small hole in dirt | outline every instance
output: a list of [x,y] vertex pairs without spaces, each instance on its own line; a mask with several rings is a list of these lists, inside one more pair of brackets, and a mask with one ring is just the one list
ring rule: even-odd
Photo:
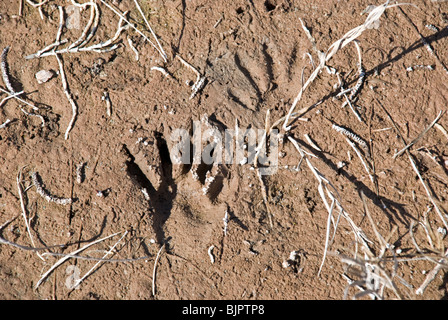
[[243,8],[240,7],[236,9],[236,13],[238,14],[242,14],[244,12]]
[[269,12],[273,11],[276,7],[277,6],[273,4],[269,1],[265,1],[265,7],[267,11],[268,12]]

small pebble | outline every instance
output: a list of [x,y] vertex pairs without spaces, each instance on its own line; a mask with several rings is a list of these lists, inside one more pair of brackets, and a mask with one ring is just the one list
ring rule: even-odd
[[40,84],[44,83],[48,81],[52,78],[53,78],[55,74],[53,71],[49,70],[42,70],[38,72],[35,75],[37,82]]

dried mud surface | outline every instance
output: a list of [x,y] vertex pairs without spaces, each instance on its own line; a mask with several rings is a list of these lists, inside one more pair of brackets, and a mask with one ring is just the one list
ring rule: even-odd
[[[0,224],[18,216],[1,231],[2,238],[26,246],[32,245],[23,219],[16,179],[22,167],[24,188],[31,184],[31,172],[38,172],[47,189],[54,195],[76,199],[72,204],[64,206],[45,201],[32,186],[24,193],[31,233],[36,247],[66,245],[39,252],[68,253],[105,236],[122,233],[80,252],[80,256],[103,257],[125,231],[129,231],[109,258],[123,259],[147,258],[129,262],[103,262],[73,291],[69,285],[76,269],[83,275],[98,262],[71,258],[56,269],[35,289],[40,278],[61,256],[43,255],[0,243],[0,298],[5,299],[318,299],[342,299],[348,283],[343,276],[345,265],[336,255],[328,255],[319,278],[317,274],[323,257],[328,214],[320,196],[315,176],[303,162],[299,172],[291,169],[299,163],[299,155],[287,138],[281,146],[278,172],[265,180],[273,224],[271,229],[258,178],[250,164],[225,166],[212,196],[203,195],[204,172],[197,182],[189,172],[181,172],[169,162],[170,133],[177,128],[188,128],[205,114],[224,128],[233,128],[238,118],[240,128],[264,128],[266,110],[271,109],[271,121],[284,117],[301,87],[302,68],[307,79],[312,69],[305,52],[315,53],[300,24],[302,18],[323,51],[351,29],[365,22],[364,8],[379,1],[297,1],[291,0],[237,1],[139,1],[168,56],[166,64],[150,44],[130,28],[120,36],[118,49],[107,53],[81,52],[61,55],[70,90],[80,112],[67,141],[63,138],[72,113],[59,76],[39,85],[34,76],[40,69],[59,70],[55,56],[24,59],[54,41],[58,26],[58,5],[68,6],[67,1],[51,1],[42,7],[46,18],[42,20],[37,9],[25,4],[20,18],[18,0],[0,1],[0,49],[11,46],[7,59],[13,84],[25,91],[27,101],[32,101],[47,120],[42,128],[40,118],[26,115],[19,109],[31,110],[18,100],[10,99],[0,108],[0,124],[9,119],[14,121],[0,131]],[[358,227],[373,241],[372,248],[377,253],[381,249],[359,196],[362,191],[377,229],[400,257],[394,280],[405,299],[447,299],[448,277],[442,269],[421,296],[414,293],[436,264],[427,260],[405,260],[418,256],[409,228],[423,221],[431,202],[405,154],[393,160],[393,154],[404,146],[378,101],[387,109],[408,143],[417,136],[448,106],[447,74],[422,44],[418,35],[398,9],[392,7],[381,18],[380,28],[367,30],[358,38],[367,75],[356,105],[365,122],[359,122],[348,107],[340,108],[343,100],[335,99],[337,78],[324,71],[306,91],[298,107],[308,106],[326,97],[323,103],[303,116],[309,121],[298,121],[290,133],[313,155],[311,162],[336,188],[343,206]],[[419,169],[446,218],[448,191],[448,138],[435,126],[410,149]],[[419,7],[402,7],[421,33],[426,37],[442,61],[448,63],[448,2],[427,1],[410,1]],[[330,120],[372,142],[379,197],[364,168],[344,137],[332,128]],[[437,229],[444,226],[433,208],[426,217],[435,234],[431,245],[422,226],[413,229],[416,243],[427,254],[443,253],[445,240]],[[328,64],[340,71],[349,87],[356,82],[358,56],[352,43],[340,51]],[[354,233],[345,219],[341,218],[329,251],[350,254],[356,250]],[[112,38],[119,18],[98,1],[102,18],[91,44]],[[207,77],[206,85],[193,99],[189,99],[195,74],[174,57],[176,52]],[[129,9],[133,22],[149,36],[132,0],[114,1],[122,12]],[[81,33],[90,15],[83,10],[80,29],[65,29],[62,37],[72,43]],[[282,264],[294,250],[301,252],[296,266],[284,268]],[[76,167],[85,161],[85,182],[76,183]],[[106,104],[101,98],[106,90],[112,103],[112,116],[106,115]],[[147,168],[154,161],[159,165],[160,181]],[[409,73],[408,66],[433,65],[435,70],[419,69]],[[138,62],[126,39],[131,38],[140,54]],[[322,151],[315,151],[303,136],[307,133]],[[223,232],[223,220],[226,210],[230,219],[226,236]],[[164,67],[173,77],[165,78],[154,66]],[[154,265],[157,261],[154,297],[152,291]],[[397,298],[391,290],[385,290],[385,298]],[[438,123],[448,129],[446,114]],[[212,245],[215,262],[211,263],[208,251]],[[393,271],[393,259],[384,267]],[[142,190],[145,186],[149,189],[148,200]],[[351,287],[348,298],[359,291]],[[438,32],[427,28],[428,24],[438,27]]]

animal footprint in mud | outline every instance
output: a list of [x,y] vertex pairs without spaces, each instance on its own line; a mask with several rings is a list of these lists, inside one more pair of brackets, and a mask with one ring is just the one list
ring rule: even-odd
[[[167,141],[169,147],[172,164],[173,173],[173,177],[178,181],[182,180],[188,184],[189,180],[193,180],[193,184],[189,186],[194,189],[200,186],[202,195],[208,196],[211,201],[215,200],[221,191],[223,184],[228,172],[226,166],[222,164],[222,139],[224,132],[224,126],[216,121],[211,120],[207,115],[203,115],[200,121],[194,121],[188,131],[184,131],[184,136],[179,149],[179,142],[171,139]],[[181,148],[183,152],[179,153]]]
[[[206,114],[198,121],[193,121],[193,126],[189,125],[187,129],[183,130],[182,142],[176,141],[176,136],[170,129],[165,129],[163,134],[157,131],[151,132],[142,129],[134,132],[138,137],[136,141],[123,145],[123,151],[126,156],[126,164],[128,175],[138,186],[149,201],[149,194],[160,194],[179,187],[186,192],[206,196],[212,201],[216,200],[223,187],[228,171],[221,158],[222,148],[222,137],[224,133],[224,126],[218,122],[210,120]],[[198,136],[193,134],[196,130],[202,133]]]

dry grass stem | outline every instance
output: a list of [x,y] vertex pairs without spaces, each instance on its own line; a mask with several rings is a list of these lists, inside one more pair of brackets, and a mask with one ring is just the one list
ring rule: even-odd
[[56,56],[58,63],[64,92],[72,108],[72,116],[65,133],[65,140],[69,139],[69,134],[72,129],[78,113],[78,109],[77,105],[73,99],[68,86],[63,64],[61,57],[57,54],[54,56]]
[[[267,213],[271,229],[273,227],[272,213],[269,205],[267,193],[267,187],[263,179],[263,175],[261,173],[258,163],[258,158],[261,152],[265,147],[267,137],[271,134],[271,131],[273,127],[269,127],[270,121],[270,109],[268,109],[266,113],[265,122],[265,131],[261,139],[261,140],[256,149],[256,153],[254,157],[254,166],[257,173],[257,176],[260,182],[261,186],[261,191],[263,199]],[[236,123],[236,135],[238,138],[237,121]]]
[[354,143],[347,138],[346,139],[347,143],[351,146],[357,155],[365,169],[369,177],[373,184],[376,184],[375,179],[371,172],[372,170],[372,166],[366,163],[363,158],[361,153]]
[[156,284],[155,286],[156,280],[156,271],[159,258],[162,251],[165,246],[166,245],[162,244],[161,247],[158,252],[156,256],[156,258],[154,264],[153,270],[152,285],[152,294],[155,298],[156,292]]
[[[448,249],[443,254],[443,251],[439,251],[440,256],[436,257],[432,257],[424,252],[419,246],[415,238],[413,229],[415,224],[412,222],[409,230],[410,232],[411,239],[416,249],[422,257],[421,259],[424,259],[436,264],[433,270],[428,273],[424,281],[415,292],[418,295],[422,295],[428,286],[435,278],[438,272],[443,268],[448,268]],[[419,224],[424,227],[430,246],[434,251],[434,247],[432,239],[434,236],[431,227],[421,222]],[[430,207],[424,216],[426,224],[428,223],[426,215],[431,209]]]
[[41,121],[41,127],[44,127],[46,123],[45,118],[41,115],[31,112],[28,112],[22,108],[21,107],[21,111],[26,115],[29,116],[33,116],[38,117]]
[[183,59],[180,55],[176,55],[176,56],[182,63],[183,64],[190,69],[196,74],[197,78],[192,87],[192,93],[189,99],[193,99],[196,94],[202,89],[205,84],[205,82],[206,78],[202,76],[200,72],[190,64]]
[[157,50],[162,57],[165,63],[167,60],[163,52],[161,52],[159,48],[145,35],[131,23],[129,21],[125,16],[116,9],[114,8],[104,0],[99,0],[111,10],[122,19],[133,29],[147,41]]
[[293,144],[301,156],[305,161],[317,180],[318,180],[318,188],[319,194],[327,210],[328,214],[326,233],[325,247],[322,262],[319,269],[318,276],[319,276],[322,270],[326,257],[330,243],[330,231],[331,223],[333,223],[334,229],[334,234],[336,233],[337,225],[334,221],[333,217],[333,213],[335,206],[339,209],[341,217],[342,215],[350,225],[355,235],[356,239],[367,245],[368,239],[360,228],[356,226],[352,219],[351,219],[338,200],[339,196],[335,187],[316,169],[307,156],[296,140],[289,136],[287,137]]
[[138,61],[139,61],[139,53],[134,44],[131,38],[127,37],[127,41],[129,45],[129,46],[134,53],[135,55],[135,60]]
[[[366,30],[370,29],[381,17],[386,9],[401,5],[401,4],[389,5],[390,0],[388,0],[383,4],[376,7],[370,12],[363,24],[349,31],[341,38],[331,45],[325,54],[323,54],[320,58],[319,64],[302,87],[293,102],[289,110],[283,125],[284,131],[288,131],[292,128],[288,126],[291,114],[295,111],[297,104],[301,100],[303,93],[308,87],[317,77],[326,64],[336,53],[361,35]],[[308,111],[306,107],[297,112],[301,115]]]
[[[433,197],[430,189],[425,182],[418,169],[415,163],[409,150],[405,149],[412,167],[415,172],[419,178],[421,183],[424,188],[428,198],[434,207],[440,218],[445,228],[448,230],[448,224],[442,212],[437,203]],[[408,145],[407,144],[397,125],[389,113],[383,105],[376,99],[377,102],[381,107],[393,125],[397,133],[405,146]]]
[[440,259],[437,263],[433,270],[432,270],[428,273],[426,278],[419,288],[415,291],[416,294],[421,295],[423,294],[429,284],[434,280],[438,273],[443,267],[447,267],[446,263],[448,262],[448,250],[444,253],[444,258]]
[[[314,38],[311,34],[311,33],[304,23],[302,19],[298,18],[301,23],[302,29],[304,30],[305,34],[312,45],[313,49],[317,55],[319,59],[320,60],[323,54],[323,52],[319,51],[317,48],[316,42]],[[308,55],[309,57],[314,68],[314,63],[311,55],[309,53]]]
[[158,46],[158,50],[161,54],[165,61],[166,63],[167,59],[167,56],[156,35],[150,25],[137,0],[134,0],[134,1],[139,12],[143,18],[147,26],[155,40]]
[[111,263],[117,263],[134,262],[142,260],[146,260],[150,258],[150,256],[146,256],[135,258],[111,259],[113,258],[106,259],[108,258],[100,258],[88,256],[75,255],[71,254],[58,253],[50,252],[46,252],[41,255],[44,256],[51,256],[64,257],[69,256],[74,259],[80,260],[93,261],[97,261]]
[[445,113],[444,111],[440,111],[438,115],[432,123],[421,133],[413,140],[402,149],[398,152],[394,154],[393,159],[395,159],[401,155],[407,150],[420,140],[438,121],[444,114]]
[[322,151],[317,145],[310,137],[308,134],[304,134],[304,136],[307,141],[310,145],[312,147],[318,151]]
[[448,69],[444,63],[441,60],[438,55],[427,41],[425,37],[421,34],[416,26],[402,8],[399,8],[400,11],[410,25],[420,37],[422,43],[430,54],[434,57],[441,68],[447,73],[448,73]]
[[368,208],[363,191],[360,196],[363,203],[364,211],[368,218],[379,244],[380,250],[377,256],[365,242],[363,246],[364,252],[364,258],[358,257],[351,258],[343,254],[339,255],[342,262],[347,264],[347,268],[346,273],[350,274],[359,279],[355,281],[346,274],[343,275],[349,283],[344,293],[344,299],[347,298],[349,288],[355,286],[362,292],[354,295],[354,299],[360,298],[368,294],[373,299],[384,299],[384,289],[387,288],[393,291],[398,299],[403,299],[403,295],[393,280],[397,275],[398,262],[394,256],[393,263],[394,261],[393,269],[391,273],[385,269],[385,262],[387,261],[384,255],[387,249],[392,249],[392,246],[388,243],[397,229],[395,225],[386,240],[378,231]]
[[59,260],[46,272],[44,274],[37,283],[35,287],[36,290],[44,280],[59,266],[69,259],[73,257],[84,250],[98,243],[106,240],[117,235],[122,232],[119,232],[108,236],[94,241],[80,248],[65,256]]
[[12,98],[15,98],[19,96],[25,92],[23,91],[22,91],[15,93],[11,94],[3,99],[0,103],[0,107],[2,107],[4,103],[7,103],[5,102]]
[[12,98],[14,98],[23,103],[29,106],[34,110],[39,110],[39,108],[23,99],[19,97],[20,96],[16,93],[12,94],[12,93],[0,87],[0,91],[1,91],[7,94]]
[[[16,179],[19,198],[21,207],[22,215],[23,218],[26,226],[27,232],[31,242],[33,249],[35,246],[35,244],[32,236],[28,217],[28,213],[26,207],[24,197],[24,192],[22,184],[22,170],[26,167],[22,167],[19,171]],[[40,259],[44,260],[44,259],[37,251],[37,255],[38,255]]]
[[105,255],[88,271],[84,274],[84,276],[79,279],[76,279],[74,284],[72,288],[75,288],[79,286],[83,280],[87,278],[100,264],[105,262],[106,257],[113,253],[116,247],[121,241],[128,233],[128,231],[126,231],[120,239],[111,247],[109,251],[107,251]]

